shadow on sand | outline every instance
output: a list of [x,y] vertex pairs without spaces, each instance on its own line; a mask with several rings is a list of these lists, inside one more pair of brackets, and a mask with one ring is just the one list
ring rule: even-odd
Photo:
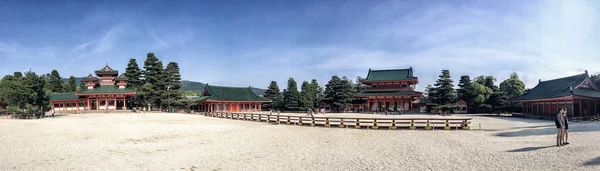
[[[517,131],[503,132],[502,132],[495,134],[496,136],[507,137],[521,137],[528,136],[549,135],[556,135],[557,131],[556,126],[555,128],[552,124],[551,126],[545,128],[537,129],[526,129]],[[600,131],[599,128],[595,127],[587,127],[586,125],[582,124],[570,124],[569,132],[571,133],[576,132],[591,132]]]
[[583,166],[598,166],[596,165],[600,166],[600,157],[596,157],[596,158],[590,160],[584,163],[583,162]]
[[509,152],[525,152],[538,150],[548,148],[553,147],[555,146],[543,146],[539,147],[529,147],[517,149],[506,151]]

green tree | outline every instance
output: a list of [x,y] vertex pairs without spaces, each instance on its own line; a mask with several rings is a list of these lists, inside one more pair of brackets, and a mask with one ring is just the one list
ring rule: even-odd
[[83,79],[82,79],[79,84],[79,85],[76,89],[76,91],[81,91],[87,89],[86,85],[85,84],[87,83],[83,82]]
[[510,101],[508,96],[506,92],[502,91],[496,91],[492,93],[492,94],[489,98],[489,104],[491,108],[492,112],[500,114],[500,113],[505,111],[510,104]]
[[477,81],[475,81],[471,83],[471,87],[473,91],[472,96],[473,94],[473,97],[469,105],[471,110],[472,109],[474,113],[478,113],[481,111],[480,109],[486,110],[490,107],[484,103],[489,99],[489,98],[493,91],[492,89]]
[[276,81],[271,81],[270,85],[269,86],[265,92],[264,97],[268,99],[272,100],[272,103],[265,104],[265,108],[270,110],[281,109],[282,100],[283,98],[277,83]]
[[337,76],[332,76],[331,80],[326,84],[324,100],[328,101],[332,109],[337,112],[343,112],[347,107],[351,106],[351,103],[354,97],[353,91],[353,87],[348,79],[341,79]]
[[26,85],[22,83],[22,78],[16,78],[15,76],[11,75],[7,75],[1,79],[0,82],[0,99],[3,99],[9,106],[13,106],[21,109],[24,108],[27,101],[28,94],[26,90]]
[[182,87],[180,70],[177,62],[169,62],[164,70],[163,74],[165,75],[165,84],[168,92],[167,93],[162,95],[163,99],[168,102],[163,102],[163,106],[166,106],[170,104],[173,104],[178,101],[182,99],[182,93],[180,89]]
[[458,87],[461,88],[457,91],[458,99],[460,99],[465,101],[469,104],[472,100],[473,94],[473,90],[471,86],[472,84],[472,82],[469,76],[467,75],[462,75],[459,81]]
[[284,94],[284,104],[285,110],[295,111],[300,110],[298,102],[299,102],[300,95],[298,91],[297,84],[297,83],[294,79],[290,77],[288,81],[288,86]]
[[42,77],[38,76],[35,72],[27,71],[29,72],[25,72],[25,76],[22,79],[22,83],[25,85],[27,98],[26,103],[29,104],[33,105],[35,107],[43,107],[48,99],[47,98],[46,92],[44,91],[45,81]]
[[596,85],[599,87],[600,87],[600,74],[596,74],[598,75],[592,75],[591,78],[595,84]]
[[432,100],[439,105],[445,105],[450,104],[454,101],[455,97],[453,81],[451,78],[449,70],[442,70],[442,72],[435,84],[434,83],[435,89],[435,98]]
[[319,85],[316,79],[312,79],[310,84],[311,90],[314,95],[312,96],[311,100],[313,104],[313,108],[319,107],[318,106],[318,102],[322,100],[324,97],[323,93],[324,91],[322,87],[320,86]]
[[24,75],[20,72],[17,71],[13,73],[13,76],[16,78],[20,78]]
[[152,89],[146,89],[150,87],[147,86],[143,89],[138,90],[141,91],[146,91],[141,94],[145,94],[144,101],[148,103],[152,106],[162,108],[162,101],[160,97],[164,97],[164,94],[166,94],[166,75],[163,68],[163,63],[152,53],[148,53],[147,58],[144,63],[144,70],[142,71],[145,84],[150,84]]
[[65,83],[63,87],[63,91],[61,92],[75,92],[77,87],[76,84],[76,78],[74,76],[70,76],[67,83]]
[[314,98],[314,94],[310,84],[308,81],[304,81],[301,86],[300,96],[299,101],[299,105],[300,109],[305,110],[311,109],[313,108],[314,102],[312,101]]
[[144,84],[143,80],[141,80],[142,75],[142,71],[139,67],[137,62],[135,58],[131,58],[128,63],[125,71],[124,76],[128,78],[128,87],[136,89],[134,88],[136,88]]
[[525,89],[525,85],[523,81],[520,80],[517,74],[518,73],[512,73],[510,77],[510,78],[507,79],[500,83],[500,91],[502,91],[506,92],[507,96],[512,99],[513,98],[520,96],[524,93]]
[[50,74],[48,82],[49,86],[48,87],[51,92],[61,92],[63,89],[63,83],[64,83],[61,76],[60,75],[57,70],[52,70]]
[[425,98],[429,98],[431,96],[431,92],[433,88],[434,87],[430,84],[429,84],[424,88],[423,97]]

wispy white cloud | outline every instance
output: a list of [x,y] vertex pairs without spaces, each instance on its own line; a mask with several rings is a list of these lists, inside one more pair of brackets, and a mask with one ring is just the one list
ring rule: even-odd
[[[449,69],[456,80],[462,75],[469,75],[473,77],[481,75],[493,75],[501,81],[509,77],[510,73],[517,72],[529,87],[534,87],[540,79],[544,80],[582,73],[584,69],[594,72],[600,72],[597,68],[600,64],[600,52],[599,5],[592,1],[542,1],[538,3],[531,3],[520,9],[495,10],[494,8],[484,9],[477,5],[448,5],[434,6],[401,15],[398,9],[404,8],[402,3],[387,4],[373,9],[372,16],[373,20],[364,22],[373,26],[356,34],[366,34],[371,42],[386,41],[397,46],[398,50],[392,51],[385,49],[352,47],[324,46],[309,48],[291,48],[284,51],[274,50],[272,62],[279,64],[286,63],[290,65],[297,64],[299,60],[309,60],[310,56],[319,58],[312,67],[318,71],[335,70],[347,70],[349,74],[365,75],[368,68],[402,68],[412,66],[423,84],[433,84],[441,69]],[[379,20],[387,20],[382,24],[372,23]],[[315,72],[297,73],[315,75]]]

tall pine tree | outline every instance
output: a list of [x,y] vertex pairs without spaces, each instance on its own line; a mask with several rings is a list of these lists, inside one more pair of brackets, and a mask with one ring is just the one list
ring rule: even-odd
[[163,103],[163,106],[165,106],[169,105],[173,106],[178,104],[174,102],[178,102],[182,97],[181,87],[182,87],[180,70],[177,62],[169,62],[166,67],[164,71],[165,77],[165,84],[167,88],[167,90],[166,94],[163,94],[163,99],[168,102]]
[[161,101],[160,96],[166,92],[165,87],[165,82],[166,80],[162,63],[153,53],[148,53],[147,58],[144,63],[144,70],[142,71],[145,83],[150,85],[145,85],[144,89],[140,89],[144,95],[144,101],[148,103],[152,106],[161,107]]
[[55,93],[58,92],[62,92],[63,88],[63,83],[64,83],[61,76],[60,75],[57,70],[52,70],[49,77],[48,84],[49,84],[48,87],[50,91]]
[[451,78],[449,70],[442,70],[442,72],[435,84],[435,95],[434,102],[438,104],[439,105],[447,105],[452,103],[455,98],[454,88],[453,81]]
[[300,96],[297,86],[297,82],[292,78],[290,77],[288,81],[288,86],[286,90],[287,90],[284,94],[284,105],[286,110],[295,111],[300,110],[299,108],[299,104],[298,104]]
[[264,97],[273,101],[271,102],[273,103],[265,104],[266,109],[273,110],[277,110],[281,109],[281,105],[283,101],[282,102],[283,97],[276,81],[271,81],[271,82],[269,86],[265,92]]
[[67,83],[63,86],[63,92],[72,93],[70,92],[75,92],[76,88],[77,88],[76,83],[76,78],[74,76],[70,76]]
[[472,94],[471,80],[470,76],[466,75],[462,75],[459,81],[458,87],[461,88],[457,91],[458,99],[460,99],[466,101],[467,103],[471,102],[472,98]]
[[325,93],[325,97],[324,99],[328,101],[332,109],[337,112],[343,112],[347,107],[351,106],[351,103],[354,97],[353,96],[354,87],[350,84],[353,84],[347,79],[341,79],[337,76],[332,76],[331,80],[326,84]]
[[135,89],[136,88],[144,84],[143,80],[141,80],[142,75],[142,71],[139,67],[137,62],[135,58],[131,58],[128,63],[125,71],[124,76],[128,78],[128,83],[127,87]]
[[314,94],[312,91],[310,83],[308,81],[304,81],[301,86],[301,89],[299,101],[299,105],[302,110],[306,110],[314,108],[313,107],[313,101],[312,101]]
[[313,94],[314,92],[313,98],[312,96],[311,100],[313,104],[313,108],[319,107],[318,106],[318,102],[322,100],[324,97],[323,93],[324,91],[322,87],[320,86],[319,85],[316,79],[312,79],[310,85],[312,92]]

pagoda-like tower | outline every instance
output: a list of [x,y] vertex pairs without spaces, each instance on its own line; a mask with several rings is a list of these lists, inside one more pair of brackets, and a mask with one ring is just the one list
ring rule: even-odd
[[89,89],[94,89],[98,83],[98,78],[93,76],[90,73],[87,77],[82,80],[85,84],[88,90]]
[[110,68],[107,63],[106,66],[100,70],[95,71],[95,73],[99,78],[100,76],[100,81],[99,83],[101,86],[106,85],[115,85],[115,77],[119,76],[118,75],[118,71],[111,68]]
[[125,89],[127,85],[128,81],[128,78],[126,77],[122,74],[114,80],[118,81],[117,82],[117,85],[119,89]]

